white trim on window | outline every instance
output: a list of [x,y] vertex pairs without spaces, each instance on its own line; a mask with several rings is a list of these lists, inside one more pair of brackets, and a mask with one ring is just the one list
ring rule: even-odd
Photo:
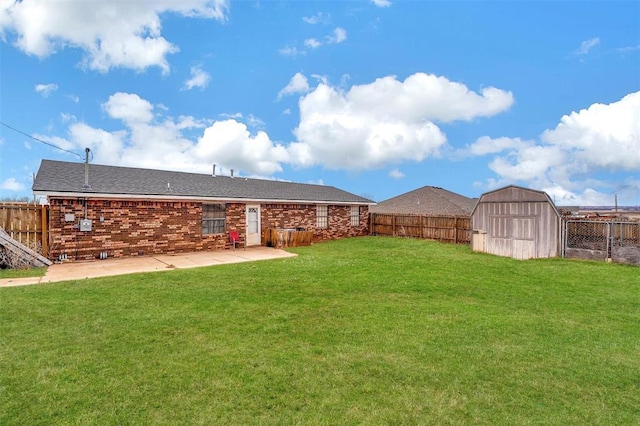
[[360,207],[358,206],[351,206],[350,211],[350,224],[355,227],[360,226]]
[[317,228],[327,228],[328,226],[328,206],[326,205],[317,205],[316,208],[316,218],[317,222],[316,224]]

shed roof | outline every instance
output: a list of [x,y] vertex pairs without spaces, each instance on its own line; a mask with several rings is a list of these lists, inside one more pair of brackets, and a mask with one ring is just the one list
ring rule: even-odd
[[474,213],[477,209],[477,206],[484,203],[519,203],[538,202],[549,203],[557,215],[560,215],[555,205],[547,193],[543,191],[513,185],[508,186],[491,191],[482,194],[473,210]]
[[469,216],[475,204],[476,200],[444,189],[439,187],[429,186],[424,187],[405,193],[381,202],[370,208],[370,212],[379,213],[414,214],[435,215],[460,216]]
[[113,198],[117,197],[130,198],[139,197],[161,199],[199,199],[251,201],[331,203],[344,204],[374,204],[373,201],[331,186],[297,183],[240,177],[221,176],[160,170],[112,166],[92,164],[88,165],[89,187],[84,187],[85,179],[85,164],[48,160],[42,160],[32,188],[35,194],[51,196],[77,196]]

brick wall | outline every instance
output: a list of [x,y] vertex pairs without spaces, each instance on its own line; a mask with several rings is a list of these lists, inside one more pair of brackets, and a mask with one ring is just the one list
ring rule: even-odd
[[368,235],[368,221],[369,215],[367,206],[359,206],[360,225],[356,226],[351,225],[350,211],[350,206],[328,206],[328,226],[325,228],[316,228],[316,204],[263,204],[261,207],[261,223],[262,229],[271,228],[303,228],[306,230],[314,232],[314,241],[319,241],[358,236]]
[[[66,254],[69,259],[85,260],[98,258],[101,252],[107,252],[108,257],[118,257],[157,254],[167,254],[229,248],[226,234],[202,235],[202,202],[130,200],[87,200],[86,205],[86,217],[92,220],[92,230],[88,232],[78,230],[78,221],[85,217],[85,207],[83,199],[50,199],[49,229],[51,242],[50,259],[56,259],[62,254]],[[227,213],[227,229],[237,229],[243,234],[245,229],[244,204],[230,204],[226,205]],[[65,214],[74,214],[74,221],[65,222]]]
[[[86,200],[73,198],[51,198],[50,203],[49,228],[51,246],[50,259],[56,259],[63,253],[70,259],[85,260],[98,258],[101,252],[106,252],[109,257],[118,257],[229,249],[228,234],[202,235],[202,203],[185,201],[115,200]],[[360,224],[352,227],[350,219],[350,206],[328,206],[328,228],[316,228],[316,207],[312,204],[262,204],[261,209],[261,228],[303,228],[314,231],[314,240],[320,241],[368,234],[368,207],[360,206]],[[242,237],[246,231],[245,203],[226,203],[226,230],[237,229]],[[85,217],[85,209],[87,218],[92,220],[92,230],[88,232],[78,230],[79,220]],[[74,221],[65,222],[65,214],[74,214]]]

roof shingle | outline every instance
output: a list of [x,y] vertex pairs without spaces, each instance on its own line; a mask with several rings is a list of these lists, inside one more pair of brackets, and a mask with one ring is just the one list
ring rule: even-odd
[[100,196],[146,196],[176,198],[205,198],[256,201],[328,202],[350,204],[374,204],[373,201],[331,186],[287,182],[239,177],[220,176],[170,171],[89,164],[89,188],[85,188],[84,164],[43,159],[32,188],[35,194],[44,195],[64,193]]
[[370,212],[377,213],[412,214],[430,215],[435,216],[439,215],[446,216],[470,216],[477,200],[437,187],[431,186],[426,186],[380,202],[375,206],[370,207]]

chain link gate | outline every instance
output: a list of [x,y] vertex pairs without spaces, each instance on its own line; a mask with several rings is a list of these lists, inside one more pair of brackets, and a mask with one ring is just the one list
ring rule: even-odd
[[564,220],[562,234],[562,252],[564,257],[612,261],[640,265],[640,222],[604,221],[582,220]]

